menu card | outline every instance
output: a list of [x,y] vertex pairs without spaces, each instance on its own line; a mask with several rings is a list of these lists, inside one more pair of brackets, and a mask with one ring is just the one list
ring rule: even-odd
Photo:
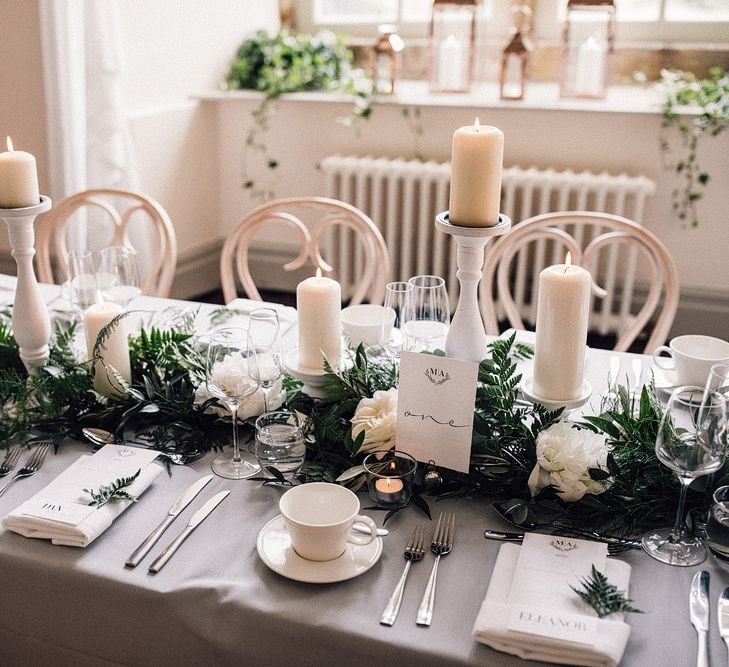
[[593,565],[603,573],[606,569],[607,547],[605,543],[548,535],[530,533],[525,536],[514,575],[508,599],[510,610],[507,628],[511,630],[589,645],[594,645],[597,629],[597,617],[589,613],[588,609],[570,586],[580,588],[580,580],[589,576]]

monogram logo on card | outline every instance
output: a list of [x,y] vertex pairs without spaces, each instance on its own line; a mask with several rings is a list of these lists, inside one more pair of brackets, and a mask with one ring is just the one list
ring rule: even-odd
[[441,385],[451,379],[450,375],[446,372],[434,367],[432,367],[425,370],[425,375],[431,383],[437,386]]
[[568,552],[573,550],[578,549],[578,545],[575,543],[568,540],[560,539],[555,539],[548,542],[552,547],[558,551],[563,552]]

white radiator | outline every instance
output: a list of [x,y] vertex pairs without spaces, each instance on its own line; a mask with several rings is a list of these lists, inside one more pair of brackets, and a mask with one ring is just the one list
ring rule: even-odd
[[[390,251],[394,280],[405,280],[414,275],[429,273],[446,277],[453,305],[457,296],[455,245],[447,235],[437,232],[434,225],[434,216],[449,207],[450,165],[431,162],[392,160],[382,158],[329,156],[322,161],[326,195],[348,202],[367,213],[380,228]],[[587,210],[623,215],[641,224],[646,197],[653,195],[656,185],[648,178],[581,172],[529,169],[512,166],[504,170],[502,184],[502,212],[511,218],[514,224],[533,215],[555,211]],[[590,267],[600,275],[600,284],[608,290],[607,298],[594,300],[591,327],[603,334],[623,330],[629,318],[636,271],[635,249],[611,248],[597,267]],[[533,324],[536,313],[536,283],[540,269],[563,260],[563,249],[548,241],[539,241],[517,255],[513,277],[514,298],[523,318]],[[350,295],[361,271],[359,254],[346,230],[330,240],[327,251],[337,272],[345,297]],[[578,242],[585,243],[591,240],[574,233]]]

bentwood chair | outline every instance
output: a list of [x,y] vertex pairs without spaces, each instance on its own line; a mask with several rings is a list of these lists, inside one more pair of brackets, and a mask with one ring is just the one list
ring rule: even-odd
[[[676,314],[679,300],[679,287],[676,266],[667,248],[654,234],[631,220],[615,215],[592,212],[558,212],[534,216],[519,223],[487,252],[480,300],[487,333],[497,335],[499,328],[494,291],[505,316],[511,326],[518,329],[525,329],[524,320],[515,303],[514,292],[519,286],[523,294],[530,291],[531,321],[535,319],[536,313],[538,273],[547,265],[563,261],[567,251],[571,253],[573,263],[589,269],[593,277],[592,294],[602,302],[591,310],[591,327],[616,328],[615,351],[626,351],[649,323],[654,319],[644,352],[648,355],[665,342]],[[530,284],[512,287],[512,266],[518,253],[522,253],[531,269]],[[642,304],[635,313],[631,301],[634,292]],[[627,250],[619,254],[621,246]]]
[[[51,258],[53,248],[61,282],[65,279],[67,264],[69,223],[76,216],[86,214],[87,228],[93,224],[93,232],[86,235],[96,238],[109,237],[106,246],[117,245],[134,247],[129,237],[128,229],[131,219],[153,225],[157,248],[144,248],[147,265],[142,277],[142,294],[163,297],[169,296],[177,261],[177,243],[174,229],[167,213],[156,201],[142,194],[118,189],[92,189],[70,196],[63,200],[40,219],[37,235],[37,261],[39,281],[49,283],[54,282]],[[97,230],[96,226],[103,227],[105,220],[112,223],[101,230]]]
[[[299,269],[308,263],[315,269],[321,269],[322,274],[337,272],[322,256],[322,247],[326,252],[328,244],[323,238],[324,232],[333,227],[345,228],[353,232],[363,252],[363,265],[350,301],[352,305],[359,304],[366,298],[372,303],[382,303],[385,289],[390,273],[390,262],[388,250],[382,235],[370,218],[354,206],[338,200],[319,197],[301,197],[280,199],[261,205],[246,215],[226,239],[221,255],[220,272],[224,299],[227,304],[237,296],[236,276],[248,298],[255,300],[262,300],[249,268],[250,243],[255,234],[270,223],[281,223],[291,228],[300,241],[299,253],[296,258],[284,264],[283,269],[288,272]],[[349,260],[353,261],[354,253],[350,253]],[[302,218],[307,218],[308,226]]]

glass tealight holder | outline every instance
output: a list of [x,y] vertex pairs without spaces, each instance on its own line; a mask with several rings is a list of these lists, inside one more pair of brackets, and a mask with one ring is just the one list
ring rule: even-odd
[[412,495],[413,483],[417,466],[416,460],[408,454],[395,450],[371,452],[363,461],[363,467],[365,471],[369,495],[377,507],[385,509],[398,509],[406,506]]

